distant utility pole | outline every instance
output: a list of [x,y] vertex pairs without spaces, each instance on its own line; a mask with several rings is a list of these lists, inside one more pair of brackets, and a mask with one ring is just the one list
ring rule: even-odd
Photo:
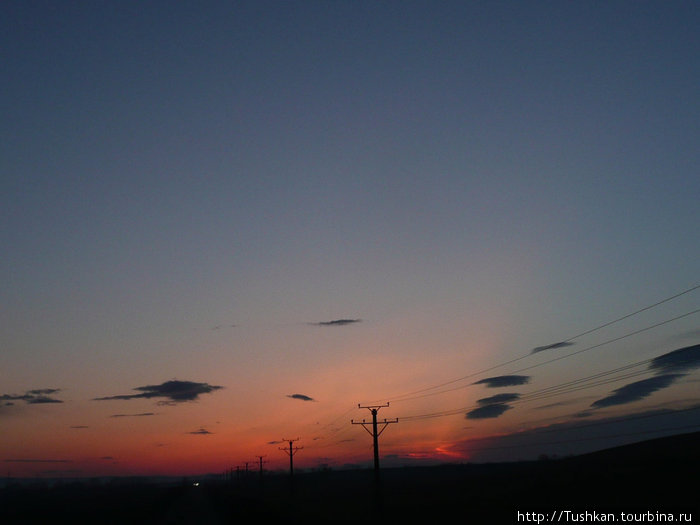
[[259,473],[261,480],[263,476],[263,463],[266,463],[266,461],[263,461],[263,458],[267,457],[265,456],[255,456],[258,458],[259,462]]
[[[378,430],[377,414],[379,409],[390,406],[388,402],[384,405],[364,406],[358,404],[358,408],[365,408],[371,411],[372,417],[372,422],[370,423],[365,421],[364,419],[360,422],[356,422],[352,419],[350,424],[357,424],[362,425],[365,430],[373,437],[374,457],[374,463],[375,479],[379,481],[379,453],[378,438],[389,424],[398,422],[398,418],[391,420],[384,419],[382,423],[382,429]],[[372,431],[367,428],[371,423]]]
[[279,450],[281,450],[288,454],[290,459],[290,478],[293,478],[293,472],[294,474],[293,465],[293,458],[297,451],[302,449],[305,447],[296,447],[292,444],[301,438],[297,438],[295,439],[284,439],[282,440],[289,443],[289,449],[285,448],[279,447]]

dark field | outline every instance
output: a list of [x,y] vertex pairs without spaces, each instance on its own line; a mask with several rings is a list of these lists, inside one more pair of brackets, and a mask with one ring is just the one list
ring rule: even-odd
[[[533,512],[546,514],[546,520],[563,522],[600,522],[602,512],[612,512],[621,523],[621,511],[638,522],[662,522],[673,512],[675,519],[692,517],[698,523],[700,432],[649,441],[571,458],[533,462],[385,469],[378,489],[371,471],[333,471],[295,474],[293,487],[287,476],[252,477],[235,483],[203,480],[198,487],[190,480],[168,485],[136,480],[102,483],[92,481],[65,483],[51,487],[11,485],[0,490],[0,524],[51,523],[129,524],[219,524],[252,523],[267,520],[285,524],[318,523],[428,523],[432,521],[464,523],[517,523],[536,522]],[[551,514],[566,511],[590,513],[585,516]]]

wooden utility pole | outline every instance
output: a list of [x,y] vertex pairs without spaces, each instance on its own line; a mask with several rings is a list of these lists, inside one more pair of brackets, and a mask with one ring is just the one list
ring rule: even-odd
[[[378,438],[389,424],[398,422],[398,418],[391,420],[384,419],[381,423],[383,426],[378,430],[377,414],[379,409],[390,406],[388,402],[384,405],[363,406],[358,403],[358,408],[365,408],[369,410],[372,415],[372,422],[366,422],[364,419],[360,422],[356,422],[352,419],[350,424],[355,424],[362,425],[365,430],[373,437],[374,456],[374,465],[375,479],[379,482],[379,451]],[[368,429],[368,425],[371,425],[372,430]]]
[[260,479],[262,479],[263,475],[263,463],[267,463],[264,461],[263,462],[263,458],[267,457],[265,456],[255,456],[258,458],[259,462],[259,471]]
[[285,448],[279,447],[279,450],[281,450],[288,454],[290,459],[290,477],[293,478],[294,469],[293,468],[293,458],[297,451],[303,449],[303,447],[296,447],[292,444],[300,439],[298,438],[294,439],[284,439],[282,440],[289,443],[289,449]]

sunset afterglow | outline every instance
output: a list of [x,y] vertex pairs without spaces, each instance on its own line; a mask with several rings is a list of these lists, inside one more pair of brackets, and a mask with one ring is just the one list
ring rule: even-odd
[[700,424],[700,244],[698,238],[698,4],[679,2],[226,2],[178,3],[126,2],[6,2],[0,9],[3,97],[1,154],[0,458],[6,479],[197,475],[245,468],[287,472],[289,439],[300,449],[293,459],[300,470],[369,468],[374,444],[366,426],[376,405],[382,466],[415,466],[562,457],[652,438],[697,431]]

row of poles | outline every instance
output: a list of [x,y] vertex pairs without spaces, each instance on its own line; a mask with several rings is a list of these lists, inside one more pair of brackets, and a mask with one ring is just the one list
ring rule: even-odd
[[[368,409],[372,416],[372,420],[368,421],[364,419],[360,421],[351,420],[351,424],[356,425],[360,425],[372,436],[373,442],[374,464],[374,472],[375,478],[378,482],[380,476],[379,453],[379,448],[378,439],[389,424],[397,423],[398,419],[378,421],[378,413],[381,408],[390,407],[388,403],[381,405],[372,405],[364,406],[358,403],[358,408],[363,409]],[[282,439],[288,446],[278,448],[289,456],[289,464],[290,476],[293,480],[294,472],[294,464],[293,459],[297,452],[305,447],[296,446],[295,444],[300,438],[294,439]],[[267,456],[256,456],[258,459],[260,477],[262,478],[264,459]],[[249,471],[248,466],[250,462],[245,462],[245,474],[248,475]],[[240,467],[236,467],[237,477],[240,478]],[[233,478],[233,468],[228,473],[232,481]]]

